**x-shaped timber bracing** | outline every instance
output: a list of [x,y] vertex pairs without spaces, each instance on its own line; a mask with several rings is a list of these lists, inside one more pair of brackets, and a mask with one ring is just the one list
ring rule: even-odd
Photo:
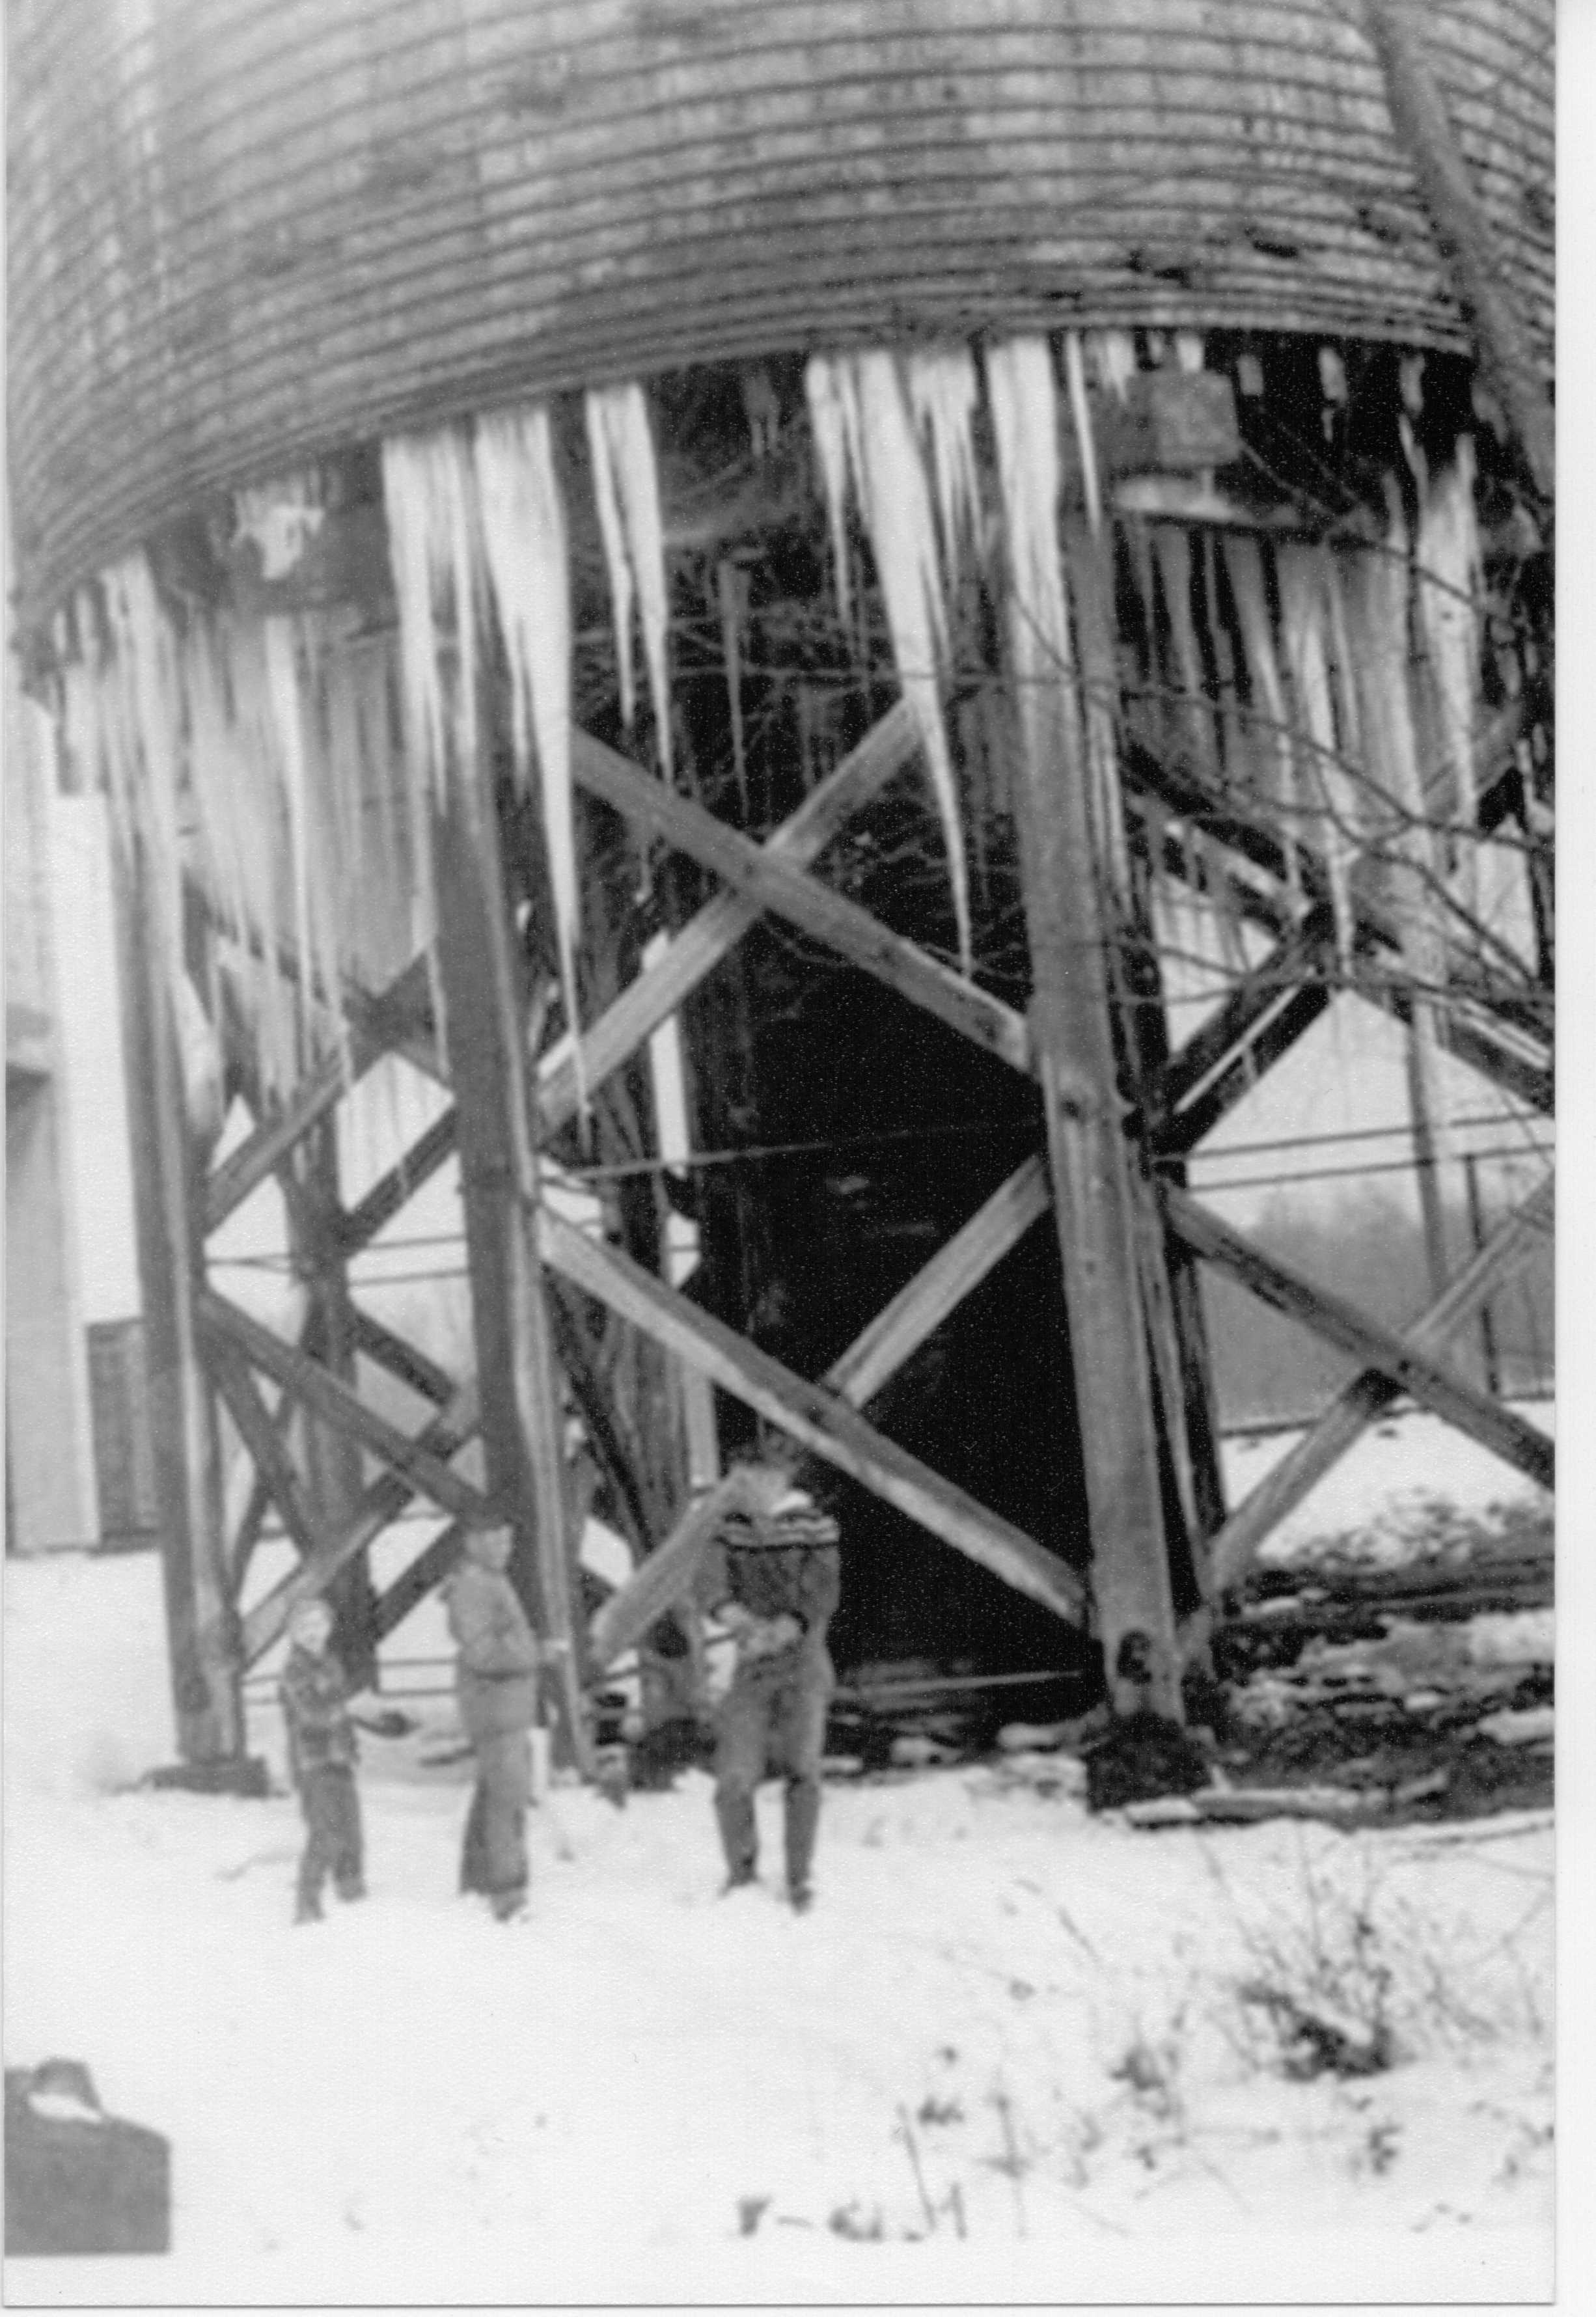
[[[808,873],[810,863],[915,753],[913,719],[900,703],[765,844],[756,844],[579,730],[574,734],[573,770],[587,791],[712,871],[725,886],[583,1035],[584,1076],[590,1090],[633,1055],[767,910],[1019,1070],[1035,1074],[1026,1021]],[[874,1432],[856,1412],[1052,1204],[1041,1158],[1028,1158],[870,1325],[818,1386],[795,1376],[619,1254],[544,1214],[544,1256],[568,1279],[973,1557],[1071,1620],[1085,1614],[1080,1580],[1054,1556]],[[376,1606],[379,1632],[388,1633],[452,1564],[462,1520],[482,1513],[485,1502],[447,1463],[476,1430],[475,1394],[355,1306],[359,1348],[445,1410],[413,1440],[375,1416],[316,1363],[207,1291],[201,1306],[220,1388],[258,1468],[251,1516],[269,1494],[302,1556],[300,1568],[243,1619],[244,1653],[251,1661],[277,1637],[293,1598],[319,1588],[417,1493],[456,1516]],[[1201,825],[1251,871],[1242,905],[1278,935],[1277,945],[1152,1079],[1137,1118],[1162,1154],[1185,1155],[1327,1006],[1333,931],[1325,865],[1309,845],[1296,845],[1301,905],[1288,892],[1289,860],[1278,830],[1229,792],[1133,751],[1129,782]],[[1349,1393],[1378,1406],[1405,1390],[1549,1486],[1553,1451],[1544,1436],[1454,1374],[1435,1356],[1474,1298],[1499,1282],[1501,1262],[1478,1258],[1407,1337],[1377,1325],[1278,1263],[1181,1191],[1164,1197],[1169,1224],[1188,1245],[1367,1365],[1309,1438],[1315,1478],[1356,1434]],[[345,1056],[333,1056],[211,1176],[204,1200],[207,1230],[223,1222],[382,1054],[401,1050],[446,1085],[447,1065],[426,1028],[426,967],[417,960],[382,996],[358,1003]],[[1550,1105],[1550,1066],[1534,1009],[1482,984],[1477,970],[1459,964],[1457,990],[1468,1012],[1443,1032],[1458,1053],[1543,1108]],[[282,1438],[289,1400],[300,1400],[390,1465],[337,1538],[322,1536]],[[454,1147],[454,1114],[446,1111],[336,1227],[343,1257],[366,1247]],[[1356,954],[1370,963],[1400,951],[1400,931],[1376,863],[1353,877]],[[578,1078],[568,1044],[539,1061],[536,1100],[545,1136],[575,1116]],[[629,1633],[660,1585],[643,1569],[609,1607],[606,1634]],[[1230,1578],[1258,1528],[1236,1514],[1220,1534],[1216,1578]],[[1370,972],[1367,993],[1400,1014],[1408,1005],[1398,974]],[[278,1379],[285,1398],[273,1418],[253,1384],[251,1364]],[[1507,1225],[1492,1248],[1524,1240]]]

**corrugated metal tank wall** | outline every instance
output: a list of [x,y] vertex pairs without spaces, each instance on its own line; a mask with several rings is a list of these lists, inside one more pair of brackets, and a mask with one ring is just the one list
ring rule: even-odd
[[[1338,0],[13,0],[10,48],[11,455],[26,598],[31,611],[209,488],[279,473],[319,449],[522,393],[785,348],[1081,321],[1292,329],[1456,345],[1462,333],[1410,173],[1394,146],[1376,61]],[[1424,32],[1466,148],[1550,353],[1553,0],[1449,0],[1425,12]]]

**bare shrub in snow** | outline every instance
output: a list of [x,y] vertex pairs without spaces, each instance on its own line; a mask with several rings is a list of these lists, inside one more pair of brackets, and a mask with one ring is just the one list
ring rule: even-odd
[[1296,1883],[1288,1896],[1265,1912],[1239,1905],[1212,1853],[1209,1866],[1226,1895],[1248,1964],[1232,1982],[1233,2041],[1251,2061],[1296,2080],[1376,2075],[1405,2061],[1446,2053],[1455,2056],[1508,2036],[1543,2037],[1546,2022],[1537,1980],[1517,1943],[1551,1902],[1549,1879],[1511,1931],[1482,1949],[1470,1939],[1468,1925],[1417,1906],[1394,1887],[1390,1862],[1367,1847],[1339,1846],[1313,1856],[1302,1843]]

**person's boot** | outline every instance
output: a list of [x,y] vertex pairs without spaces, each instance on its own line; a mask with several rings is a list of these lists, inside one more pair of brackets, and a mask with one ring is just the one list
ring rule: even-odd
[[492,1912],[496,1921],[506,1923],[523,1919],[527,1914],[527,1895],[525,1890],[497,1892],[491,1899]]
[[718,1787],[715,1795],[715,1812],[722,1846],[728,1870],[722,1895],[754,1883],[757,1874],[757,1834],[753,1797],[740,1790]]
[[820,1806],[820,1792],[818,1780],[805,1778],[789,1781],[785,1798],[785,1848],[788,1895],[796,1911],[804,1912],[811,1901],[811,1874]]
[[363,1900],[368,1895],[364,1880],[359,1877],[345,1879],[336,1884],[336,1894],[341,1901],[346,1903]]
[[319,1900],[301,1895],[297,1901],[293,1920],[295,1926],[322,1921],[323,1910]]

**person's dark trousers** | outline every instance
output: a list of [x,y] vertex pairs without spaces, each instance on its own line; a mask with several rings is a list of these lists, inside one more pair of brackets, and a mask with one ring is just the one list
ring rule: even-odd
[[828,1654],[810,1650],[793,1657],[753,1661],[740,1668],[721,1705],[717,1732],[715,1808],[729,1876],[733,1883],[750,1879],[757,1863],[756,1788],[769,1770],[784,1776],[785,1782],[785,1833],[788,1889],[807,1890],[812,1861],[820,1802],[820,1770],[828,1712],[835,1677]]
[[300,1861],[297,1894],[298,1910],[302,1919],[318,1915],[323,1887],[329,1875],[340,1898],[352,1901],[363,1895],[363,1844],[359,1800],[354,1772],[345,1765],[327,1765],[306,1770],[300,1782],[300,1794],[307,1830],[307,1844]]
[[529,1880],[525,1815],[531,1801],[531,1738],[525,1729],[483,1737],[476,1743],[477,1777],[464,1836],[461,1877],[462,1891],[484,1893],[506,1908],[524,1898]]

